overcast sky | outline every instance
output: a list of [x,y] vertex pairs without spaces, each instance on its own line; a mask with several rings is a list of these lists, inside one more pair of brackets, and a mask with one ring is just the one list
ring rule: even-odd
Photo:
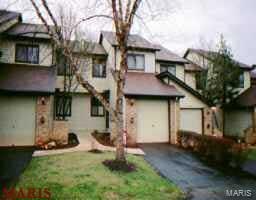
[[[218,39],[220,34],[222,33],[232,49],[235,59],[236,59],[247,64],[256,64],[256,0],[226,0],[222,1],[210,0],[158,0],[160,1],[175,2],[171,4],[172,8],[166,17],[151,21],[147,21],[147,26],[142,29],[143,26],[135,26],[133,32],[138,32],[150,40],[161,44],[180,55],[184,53],[187,48],[192,48],[204,47],[209,44],[213,45]],[[24,12],[24,21],[32,22],[30,20],[35,18],[33,11],[31,12],[28,0],[0,0],[0,6],[9,4],[9,9],[20,11]],[[91,24],[93,32],[98,38],[100,28],[101,29],[111,29],[111,25],[99,26]],[[81,7],[77,8],[76,6],[79,0],[73,0],[73,5],[78,13],[81,12]],[[53,4],[58,2],[63,3],[72,1],[60,0],[51,0]],[[68,4],[72,7],[72,3]],[[155,0],[154,2],[159,2]]]

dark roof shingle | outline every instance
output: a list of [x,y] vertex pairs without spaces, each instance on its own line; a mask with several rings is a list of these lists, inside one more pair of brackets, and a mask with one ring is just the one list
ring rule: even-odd
[[161,50],[156,52],[156,59],[160,61],[179,62],[177,63],[187,63],[189,62],[185,59],[181,57],[169,50],[160,45],[158,45],[158,48]]
[[[204,49],[197,49],[189,48],[189,50],[188,48],[184,56],[185,58],[189,52],[193,52],[197,54],[201,55],[207,58],[211,57],[210,56],[215,54],[216,56],[217,52],[202,50]],[[252,66],[242,63],[234,59],[232,60],[237,63],[240,67],[241,69],[250,70],[252,69]]]
[[13,27],[9,29],[9,30],[5,32],[6,35],[13,36],[18,36],[32,38],[50,39],[51,38],[47,31],[46,27],[44,25],[40,24],[36,24],[22,23],[18,23]]
[[[155,50],[159,50],[159,48],[155,45],[148,41],[144,38],[139,35],[134,34],[130,34],[128,38],[128,47],[133,48],[144,49]],[[111,45],[115,46],[119,45],[118,44],[116,37],[115,32],[102,31],[101,33],[101,37],[105,37],[106,39]]]
[[32,65],[10,64],[4,64],[0,63],[0,90],[2,91],[13,92],[29,92],[48,93],[52,93],[55,91],[56,77],[56,71],[55,67],[36,66]]
[[157,78],[155,74],[149,73],[132,72],[128,72],[126,75],[126,80],[124,92],[126,96],[146,96],[153,97],[151,96],[160,97],[184,97],[184,95],[178,91],[175,87],[171,85],[167,85]]
[[1,24],[16,18],[21,18],[21,13],[10,11],[4,10],[0,10],[0,24]]
[[237,105],[241,107],[248,107],[255,106],[256,104],[256,85],[252,85],[251,87],[246,90],[235,99],[232,103],[232,105]]
[[107,56],[107,52],[106,51],[102,45],[98,43],[85,41],[72,41],[72,48],[74,53],[82,53],[84,51],[89,54],[98,55],[103,55]]

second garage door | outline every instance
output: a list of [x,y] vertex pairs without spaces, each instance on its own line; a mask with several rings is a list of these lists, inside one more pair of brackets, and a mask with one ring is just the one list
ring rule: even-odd
[[168,120],[168,104],[167,100],[138,100],[137,103],[138,114],[137,129],[138,127],[137,134],[137,142],[140,143],[154,143],[167,142],[169,141]]
[[202,110],[200,109],[181,109],[180,112],[180,129],[182,130],[195,132],[201,134],[202,134]]

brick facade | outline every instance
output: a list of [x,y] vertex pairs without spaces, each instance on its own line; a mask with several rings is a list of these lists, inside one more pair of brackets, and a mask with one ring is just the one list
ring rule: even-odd
[[136,145],[137,131],[137,115],[136,100],[134,99],[126,99],[126,116],[125,121],[126,125],[127,137],[127,144],[128,146],[132,146]]
[[178,100],[169,100],[169,122],[170,124],[169,129],[170,143],[173,144],[177,144],[178,140],[178,133],[180,126],[180,105]]
[[206,135],[213,135],[214,131],[213,133],[212,120],[212,112],[211,108],[204,108],[203,111],[203,134]]
[[38,98],[37,96],[36,109],[36,145],[39,145],[48,142],[49,140],[51,129],[51,104],[51,97],[49,96],[39,96]]
[[54,120],[53,123],[53,128],[52,133],[50,137],[51,140],[56,141],[56,143],[61,145],[66,144],[68,143],[68,139],[69,125],[68,121],[58,121]]

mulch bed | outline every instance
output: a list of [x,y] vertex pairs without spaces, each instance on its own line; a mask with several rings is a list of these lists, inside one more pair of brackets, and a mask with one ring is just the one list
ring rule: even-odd
[[110,133],[104,133],[96,132],[96,131],[92,133],[92,136],[101,144],[105,146],[115,147],[114,143],[111,141]]
[[37,150],[52,150],[65,149],[72,148],[78,145],[79,145],[79,141],[77,136],[75,136],[77,135],[73,133],[69,133],[68,136],[68,143],[63,145],[60,145],[56,144],[56,146],[48,147],[46,149],[47,144],[41,146],[37,146],[36,149]]
[[[110,133],[104,132],[100,132],[94,131],[94,132],[90,134],[101,144],[105,146],[114,147],[115,147],[115,145],[111,139]],[[128,145],[125,147],[134,148],[138,148],[138,145],[134,145],[132,146]]]
[[103,160],[103,165],[104,165],[110,169],[111,171],[115,171],[130,172],[136,171],[136,166],[132,163],[125,161],[109,160],[105,160],[104,162]]

